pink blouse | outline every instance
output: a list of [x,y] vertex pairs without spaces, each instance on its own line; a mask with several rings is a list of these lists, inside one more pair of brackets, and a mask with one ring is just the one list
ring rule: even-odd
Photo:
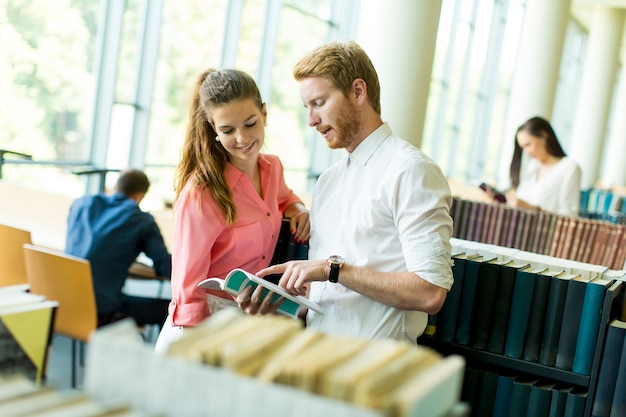
[[262,198],[256,191],[248,176],[228,163],[225,172],[225,178],[232,192],[236,210],[236,223],[231,226],[227,225],[223,214],[210,192],[206,189],[200,196],[188,182],[177,199],[174,210],[174,230],[172,246],[172,299],[168,310],[173,323],[178,326],[196,326],[210,315],[206,298],[206,291],[197,287],[198,283],[208,277],[225,277],[233,268],[241,268],[253,273],[269,265],[277,242],[283,213],[288,206],[301,201],[285,183],[282,164],[275,155],[259,154],[258,162],[261,180]]

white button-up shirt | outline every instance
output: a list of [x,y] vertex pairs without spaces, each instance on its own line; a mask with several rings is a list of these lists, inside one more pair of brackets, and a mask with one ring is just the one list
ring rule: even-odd
[[[333,165],[321,175],[313,193],[310,218],[311,230],[309,259],[325,259],[332,255],[342,255],[348,264],[386,272],[411,271],[430,283],[449,290],[453,284],[450,239],[452,231],[452,220],[449,214],[451,195],[446,179],[438,166],[422,152],[407,142],[393,135],[389,126],[385,123],[368,137],[350,154]],[[390,338],[415,342],[426,326],[427,314],[423,312],[403,310],[388,306],[353,291],[341,285],[326,281],[311,283],[310,299],[323,307],[323,316],[309,310],[307,319],[309,327],[326,333],[375,338]]]
[[520,183],[516,193],[517,197],[533,205],[540,207],[545,210],[561,215],[577,217],[579,213],[582,171],[574,160],[568,157],[563,157],[545,176],[539,178],[540,163],[535,159],[530,160],[526,169],[520,179]]

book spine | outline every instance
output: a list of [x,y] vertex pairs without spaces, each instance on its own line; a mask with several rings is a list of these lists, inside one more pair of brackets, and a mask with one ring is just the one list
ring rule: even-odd
[[575,388],[568,392],[564,411],[564,417],[583,417],[586,403],[587,399],[587,391],[580,388]]
[[507,416],[509,407],[512,387],[515,376],[500,374],[498,377],[498,381],[495,395],[494,400],[494,404],[493,408],[492,417]]
[[562,244],[562,234],[564,219],[561,215],[557,217],[556,222],[551,245],[548,254],[553,257],[558,257],[559,250]]
[[622,350],[626,333],[626,328],[616,326],[614,321],[608,327],[597,379],[597,383],[593,402],[592,415],[596,417],[610,417],[612,401],[616,392],[621,396],[625,395],[626,393],[615,391],[618,376],[618,372]]
[[468,259],[466,263],[464,280],[457,319],[457,324],[455,336],[455,343],[462,345],[467,345],[469,341],[471,324],[474,307],[474,300],[476,293],[476,288],[478,281],[480,262],[476,260]]
[[535,282],[535,274],[525,271],[517,271],[511,304],[510,314],[505,343],[504,355],[508,357],[519,359],[522,357],[525,337],[529,320],[531,306],[531,302],[534,290]]
[[534,362],[538,360],[540,346],[544,323],[546,304],[548,296],[550,284],[550,277],[541,274],[537,274],[531,304],[529,316],[529,322],[527,330],[522,358],[527,361]]
[[514,380],[512,389],[511,390],[511,395],[508,413],[508,417],[527,417],[528,405],[530,397],[531,388],[538,380],[529,380],[519,377]]
[[563,311],[568,284],[568,280],[552,277],[548,297],[545,315],[543,332],[541,342],[538,363],[549,366],[554,366],[556,358],[556,354],[558,345],[558,340],[563,317]]
[[572,367],[574,355],[579,328],[586,285],[584,281],[571,280],[568,285],[563,312],[564,321],[562,320],[555,362],[555,367],[561,369],[570,371]]
[[499,275],[501,267],[499,264],[491,263],[483,263],[480,267],[476,290],[474,305],[474,310],[471,323],[470,332],[469,344],[473,349],[484,350],[487,344],[492,317],[494,298],[495,298]]
[[453,342],[456,329],[457,316],[463,288],[466,260],[461,258],[453,258],[454,263],[452,268],[454,283],[447,296],[443,306],[438,314],[438,325],[437,338],[445,342]]
[[624,339],[620,355],[619,366],[617,372],[617,378],[614,387],[614,393],[611,405],[610,413],[610,417],[615,417],[626,416],[626,343]]
[[469,223],[470,215],[474,202],[466,200],[463,209],[463,213],[461,217],[461,220],[459,232],[459,238],[463,239],[467,239]]
[[504,349],[508,323],[512,306],[512,300],[516,277],[517,268],[505,265],[502,265],[500,271],[495,298],[494,299],[493,314],[492,322],[487,345],[487,351],[494,353],[500,354],[504,353]]
[[567,397],[568,392],[572,390],[574,386],[568,385],[563,385],[557,384],[552,390],[550,405],[548,412],[548,417],[563,417],[564,415]]
[[584,302],[581,314],[581,319],[572,368],[573,372],[584,375],[590,375],[592,361],[598,335],[603,300],[606,288],[604,285],[594,284],[593,281],[586,285]]
[[531,386],[528,404],[528,407],[526,416],[531,417],[546,416],[549,411],[552,391],[551,391],[555,384],[553,383],[536,383]]
[[498,374],[494,372],[486,370],[481,371],[479,394],[476,397],[476,403],[473,409],[476,416],[492,416],[494,408],[494,403],[498,380]]

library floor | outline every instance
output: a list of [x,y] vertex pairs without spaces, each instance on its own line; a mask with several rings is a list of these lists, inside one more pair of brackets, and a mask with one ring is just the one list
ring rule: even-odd
[[[61,390],[72,388],[72,339],[58,335],[53,335],[47,363],[46,384]],[[128,280],[125,291],[133,295],[150,296],[156,296],[164,298],[169,298],[171,293],[169,282],[162,286],[157,281],[146,281]],[[154,345],[158,336],[160,330],[153,326],[146,329],[144,333],[146,343]],[[77,360],[76,375],[76,388],[81,389],[83,385],[84,368]],[[84,357],[87,361],[88,353],[88,345],[84,351]]]

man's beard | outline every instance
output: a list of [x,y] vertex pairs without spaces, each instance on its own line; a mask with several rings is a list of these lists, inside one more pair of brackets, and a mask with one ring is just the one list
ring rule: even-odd
[[329,148],[334,149],[346,148],[353,143],[356,138],[356,135],[360,128],[360,118],[356,106],[349,102],[346,106],[344,106],[338,115],[335,123],[334,134],[332,138],[328,143]]

